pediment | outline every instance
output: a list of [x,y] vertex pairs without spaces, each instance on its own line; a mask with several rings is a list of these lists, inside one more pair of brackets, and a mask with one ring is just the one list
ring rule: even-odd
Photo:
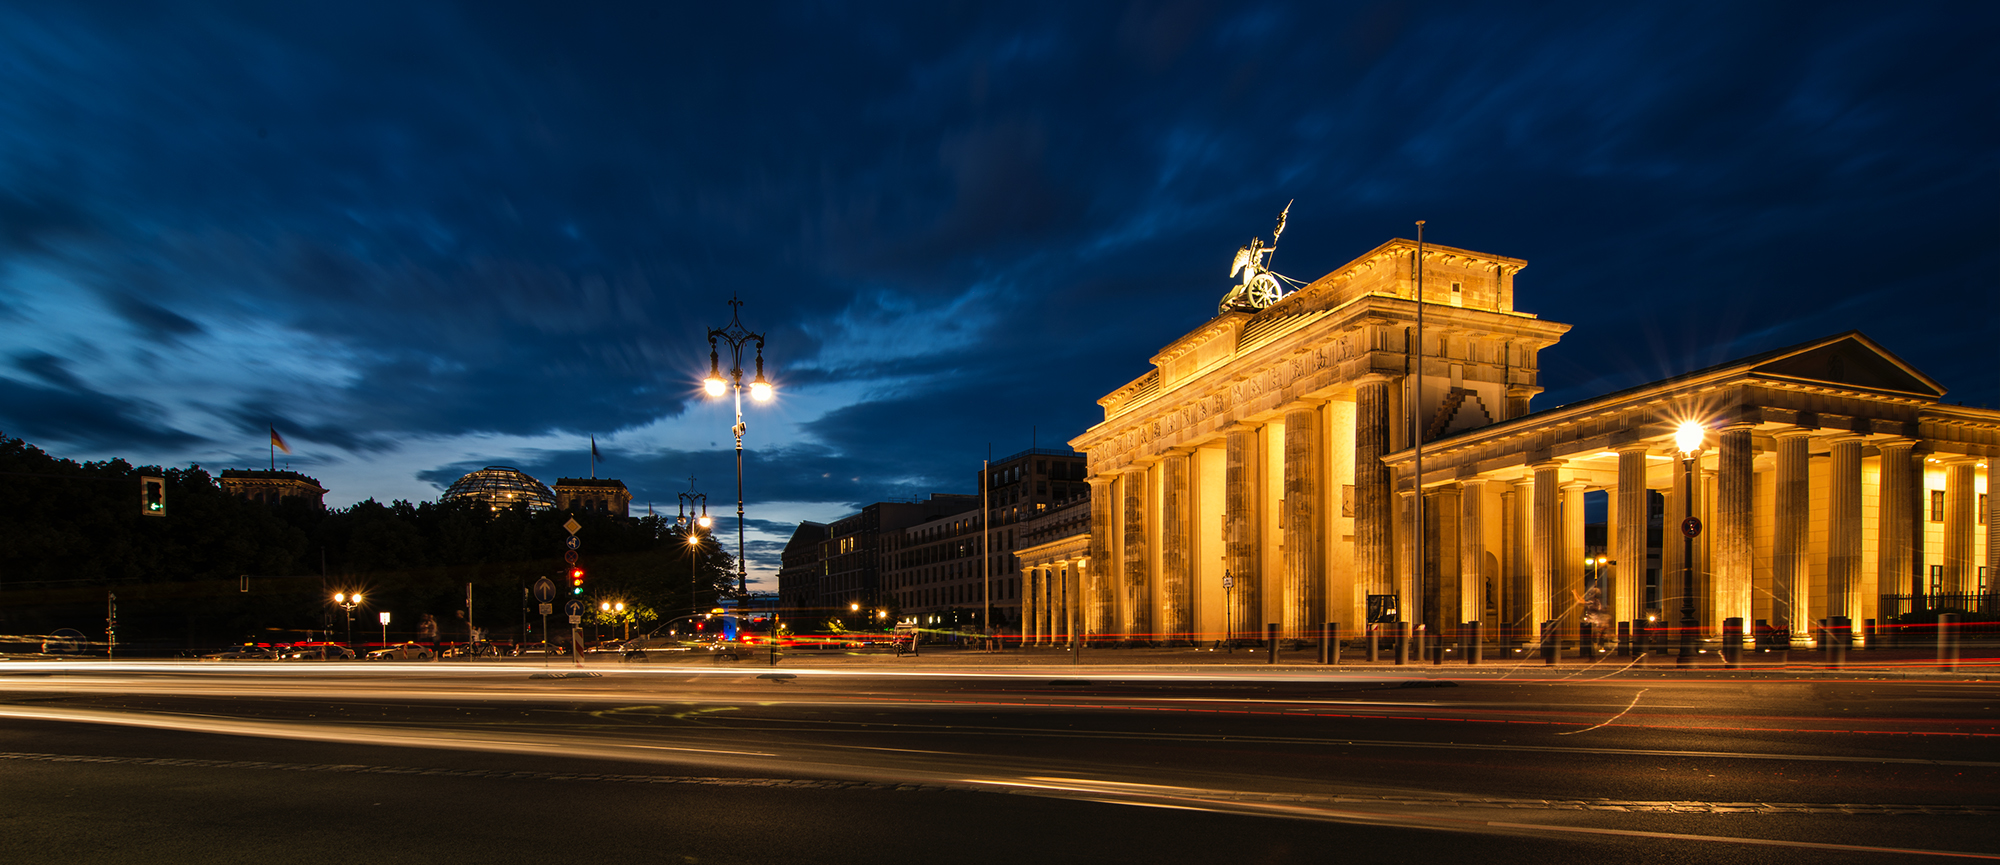
[[1856,332],[1758,364],[1750,370],[1751,374],[1844,387],[1918,395],[1935,399],[1946,393],[1942,386]]

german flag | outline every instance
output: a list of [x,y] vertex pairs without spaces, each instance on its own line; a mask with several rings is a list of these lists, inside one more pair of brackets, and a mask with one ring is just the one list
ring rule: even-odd
[[292,453],[288,445],[281,435],[276,431],[274,425],[270,429],[270,445],[277,450],[287,453],[288,455]]

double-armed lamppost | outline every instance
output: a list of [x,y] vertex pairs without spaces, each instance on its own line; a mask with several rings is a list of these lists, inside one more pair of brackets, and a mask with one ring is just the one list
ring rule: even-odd
[[[742,413],[743,373],[741,355],[744,344],[754,340],[756,373],[749,386],[753,400],[760,402],[769,401],[773,392],[772,386],[765,377],[761,352],[764,345],[764,335],[750,331],[739,322],[741,300],[731,297],[732,319],[726,328],[708,330],[711,347],[711,372],[704,382],[704,390],[711,397],[720,397],[733,386],[735,401],[735,423],[733,427],[737,472],[739,549],[737,559],[739,578],[739,592],[747,596],[747,571],[744,558],[743,447],[743,435],[746,429]],[[730,379],[725,381],[719,366],[718,339],[729,344],[732,350],[732,367],[728,372]]]
[[683,531],[689,551],[690,563],[690,614],[699,614],[700,610],[697,587],[697,555],[700,546],[702,534],[711,528],[713,522],[706,511],[706,494],[693,491],[694,479],[691,475],[689,491],[679,493],[680,509],[675,522]]
[[353,629],[353,611],[363,602],[363,596],[360,592],[350,593],[336,592],[333,598],[334,603],[345,611],[347,628],[347,642],[350,647],[353,641],[352,633]]
[[1683,559],[1683,585],[1681,619],[1681,637],[1677,666],[1691,666],[1694,661],[1694,643],[1696,626],[1695,587],[1693,568],[1694,542],[1701,530],[1701,522],[1693,513],[1695,486],[1694,461],[1699,455],[1705,436],[1705,428],[1695,421],[1685,421],[1676,428],[1675,447],[1682,455],[1685,488],[1684,501],[1684,519],[1680,527],[1684,536]]

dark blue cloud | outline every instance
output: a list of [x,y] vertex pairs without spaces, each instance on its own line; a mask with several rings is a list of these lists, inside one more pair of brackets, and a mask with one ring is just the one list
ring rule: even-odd
[[[82,442],[182,447],[244,435],[272,421],[353,461],[382,460],[410,441],[493,441],[498,451],[409,472],[434,485],[487,462],[536,463],[530,439],[667,428],[641,452],[608,454],[634,492],[666,499],[692,474],[734,480],[726,429],[690,433],[691,383],[708,365],[705,331],[728,321],[727,297],[740,295],[803,437],[752,443],[745,477],[751,499],[861,503],[962,487],[990,439],[999,453],[1066,440],[1099,419],[1095,399],[1145,371],[1151,353],[1212,315],[1231,252],[1297,199],[1275,267],[1309,280],[1427,219],[1433,241],[1530,259],[1517,287],[1519,308],[1577,327],[1542,358],[1546,406],[1857,326],[1974,403],[2000,404],[1991,362],[1995,220],[1980,191],[1993,188],[2000,13],[1982,4],[1545,4],[1531,8],[1455,3],[1183,3],[742,7],[640,4],[561,8],[526,3],[135,7],[82,4],[0,12],[0,123],[0,315],[17,375],[0,383],[61,413],[43,429]],[[267,380],[202,390],[176,364],[265,364]],[[148,403],[210,412],[214,424],[147,440]],[[174,395],[88,391],[151,376],[175,385]],[[126,332],[105,334],[80,311],[95,298]],[[276,363],[309,347],[309,370]],[[576,462],[552,453],[531,472]]]

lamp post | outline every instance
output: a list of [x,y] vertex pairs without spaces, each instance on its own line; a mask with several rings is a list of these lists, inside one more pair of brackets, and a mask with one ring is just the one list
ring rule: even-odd
[[[772,386],[764,377],[762,352],[765,337],[761,334],[750,331],[739,322],[741,300],[731,297],[732,319],[726,328],[708,330],[711,347],[711,372],[704,382],[704,391],[711,397],[719,397],[733,385],[735,408],[734,434],[737,478],[739,549],[737,559],[739,578],[739,592],[747,596],[747,570],[744,558],[743,442],[743,435],[746,429],[742,413],[743,374],[741,355],[744,343],[754,340],[756,372],[750,386],[752,399],[758,402],[767,402],[772,396]],[[725,383],[719,366],[718,337],[732,348],[732,366],[729,372],[730,380]]]
[[1700,452],[1706,430],[1698,423],[1687,420],[1679,425],[1675,434],[1675,446],[1682,455],[1685,488],[1684,499],[1684,519],[1680,527],[1684,536],[1683,557],[1683,593],[1681,615],[1681,635],[1677,666],[1684,667],[1691,666],[1694,661],[1694,632],[1697,626],[1694,596],[1694,577],[1693,570],[1694,540],[1701,530],[1701,521],[1693,515],[1694,483],[1694,461]]
[[[712,520],[706,510],[706,495],[693,490],[695,477],[690,476],[690,491],[679,493],[680,509],[675,523],[682,528],[689,549],[690,563],[690,614],[698,614],[700,610],[697,587],[696,556],[700,543],[700,532],[707,532],[712,527]],[[738,441],[739,453],[739,482],[740,478],[740,432]],[[739,531],[741,522],[739,501]]]
[[351,647],[353,640],[352,634],[353,628],[353,611],[361,604],[363,597],[361,593],[348,593],[336,592],[333,598],[335,604],[343,609],[346,614],[347,636],[347,644]]

